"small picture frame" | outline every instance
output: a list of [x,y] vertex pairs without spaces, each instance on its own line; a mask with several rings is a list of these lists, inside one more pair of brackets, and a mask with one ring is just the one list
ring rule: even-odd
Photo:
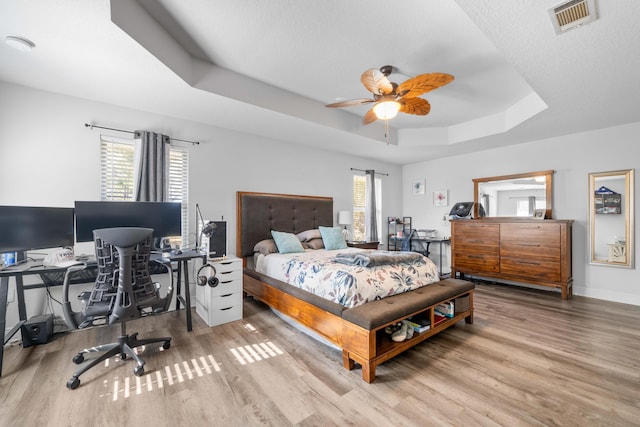
[[425,181],[426,180],[423,179],[419,180],[415,180],[413,183],[412,189],[413,195],[424,195],[425,193]]
[[546,211],[546,209],[535,209],[534,212],[533,218],[542,220],[545,219]]
[[436,206],[444,206],[444,207],[448,206],[448,203],[447,190],[441,190],[437,191],[433,191],[433,205]]

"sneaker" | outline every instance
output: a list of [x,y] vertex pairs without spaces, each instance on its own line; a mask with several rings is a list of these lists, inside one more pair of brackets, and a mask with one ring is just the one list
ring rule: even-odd
[[399,321],[398,323],[385,327],[385,333],[386,333],[390,335],[399,330],[401,326],[401,324]]
[[394,342],[400,342],[404,341],[407,337],[407,326],[406,322],[401,322],[401,326],[398,330],[391,334],[391,337]]
[[412,338],[414,334],[414,330],[412,326],[407,323],[406,321],[402,321],[403,324],[406,325],[407,329],[406,334],[406,339],[408,339]]

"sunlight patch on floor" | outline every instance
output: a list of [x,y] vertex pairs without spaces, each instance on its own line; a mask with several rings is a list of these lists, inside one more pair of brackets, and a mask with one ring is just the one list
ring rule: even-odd
[[[112,381],[104,380],[103,385],[105,391],[98,397],[105,398],[109,398],[113,401],[120,399],[126,399],[144,392],[149,392],[169,386],[187,381],[191,381],[200,377],[221,371],[220,365],[212,355],[195,357],[188,361],[177,362],[172,365],[167,365],[152,372],[150,372],[140,377],[132,376],[128,376],[123,378],[115,377]],[[105,365],[108,365],[108,361],[105,361]]]
[[245,365],[248,363],[253,363],[270,357],[274,357],[283,353],[276,345],[269,341],[267,341],[262,343],[249,345],[233,348],[230,350],[233,355],[240,364]]

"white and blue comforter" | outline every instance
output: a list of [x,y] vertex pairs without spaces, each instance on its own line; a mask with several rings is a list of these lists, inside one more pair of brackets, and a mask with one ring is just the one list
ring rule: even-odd
[[438,269],[429,258],[422,256],[410,262],[368,267],[339,263],[334,261],[337,255],[365,251],[357,248],[336,250],[307,250],[302,253],[260,255],[256,261],[256,270],[269,276],[312,293],[318,296],[348,307],[352,307],[393,295],[419,288],[439,281]]

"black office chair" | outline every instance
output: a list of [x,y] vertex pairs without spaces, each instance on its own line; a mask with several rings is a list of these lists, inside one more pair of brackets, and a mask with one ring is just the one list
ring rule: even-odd
[[137,362],[133,373],[140,377],[144,372],[144,360],[135,353],[133,348],[153,343],[163,342],[162,348],[169,349],[171,337],[144,339],[137,339],[137,332],[129,336],[126,331],[126,322],[146,315],[159,313],[167,310],[173,295],[173,275],[169,264],[165,264],[171,280],[165,296],[160,296],[160,285],[152,282],[149,272],[149,266],[153,229],[127,227],[94,230],[94,239],[98,272],[93,291],[80,293],[79,297],[83,302],[82,312],[73,312],[68,296],[69,292],[70,278],[77,269],[72,267],[66,272],[63,287],[63,311],[67,325],[71,328],[82,328],[95,325],[121,323],[121,333],[117,342],[100,345],[82,350],[71,360],[78,365],[85,361],[84,353],[101,352],[98,357],[90,360],[76,371],[67,383],[68,389],[76,389],[80,383],[79,376],[89,369],[107,359],[119,354],[122,360],[131,357]]

